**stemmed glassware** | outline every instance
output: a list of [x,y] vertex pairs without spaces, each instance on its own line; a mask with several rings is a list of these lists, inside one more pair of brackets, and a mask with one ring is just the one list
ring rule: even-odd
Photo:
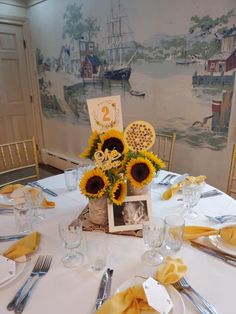
[[63,242],[64,246],[66,249],[66,255],[62,258],[62,262],[64,266],[70,268],[78,266],[82,261],[83,260],[83,256],[78,250],[82,240],[82,221],[78,219],[76,219],[76,223],[71,223],[71,220],[66,220],[59,224],[59,233],[60,237]]
[[183,205],[186,209],[186,213],[184,214],[184,218],[191,220],[196,218],[198,217],[198,213],[197,212],[193,210],[193,207],[197,205],[200,199],[202,188],[202,184],[185,184],[182,189],[183,197]]
[[148,264],[153,266],[157,266],[158,265],[163,261],[163,257],[158,251],[158,250],[162,245],[164,239],[165,233],[165,224],[163,219],[159,218],[153,218],[153,220],[149,221],[144,221],[143,224],[143,236],[144,242],[151,250],[146,251],[142,256],[142,260]]
[[45,219],[45,216],[38,213],[38,210],[41,206],[43,198],[43,193],[41,189],[36,187],[25,186],[24,191],[25,205],[32,209],[33,219],[33,224],[34,222],[38,223]]

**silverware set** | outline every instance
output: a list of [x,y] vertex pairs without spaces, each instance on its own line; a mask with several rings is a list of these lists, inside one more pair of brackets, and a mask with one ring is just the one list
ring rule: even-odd
[[33,187],[37,187],[41,189],[42,189],[42,191],[50,195],[55,197],[59,195],[58,194],[44,186],[38,182],[36,181],[32,181],[34,182],[29,182],[26,184]]
[[37,282],[49,271],[51,264],[52,260],[52,256],[46,255],[48,256],[39,256],[33,269],[30,275],[24,284],[22,285],[13,298],[7,306],[8,311],[13,311],[13,309],[15,313],[22,313],[29,298],[32,293],[33,289],[36,285]]
[[4,215],[8,214],[12,214],[14,211],[13,206],[12,208],[6,207],[8,208],[2,207],[0,207],[0,215],[3,214]]
[[169,174],[167,175],[157,184],[162,185],[169,185],[171,180],[172,179],[178,175],[173,174]]
[[27,234],[12,234],[10,235],[6,235],[0,236],[0,242],[10,241],[19,239],[23,238],[27,236]]
[[229,215],[225,215],[213,216],[205,215],[205,217],[206,217],[210,220],[216,223],[221,224],[227,222],[232,222],[236,220],[236,215],[231,215],[227,214]]
[[96,310],[98,310],[106,300],[110,297],[111,283],[113,272],[113,270],[109,268],[104,272],[104,273],[101,280],[100,285],[96,302],[96,307],[95,305]]
[[207,254],[219,259],[220,260],[234,267],[236,267],[236,256],[222,252],[216,249],[210,247],[201,243],[193,241],[191,241],[190,244],[197,249]]
[[181,278],[177,283],[173,284],[173,285],[178,291],[186,296],[193,304],[199,312],[199,313],[206,314],[218,314],[218,313],[214,306],[211,304],[204,298],[194,289],[192,288],[185,278]]
[[[206,198],[215,196],[220,195],[224,194],[223,193],[215,189],[205,192],[201,193],[200,198]],[[181,201],[184,199],[180,198],[178,199],[177,200],[177,201]]]

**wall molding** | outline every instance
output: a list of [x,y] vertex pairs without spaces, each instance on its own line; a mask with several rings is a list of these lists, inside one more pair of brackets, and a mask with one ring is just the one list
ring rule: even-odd
[[10,6],[14,6],[26,8],[33,6],[42,2],[44,2],[47,0],[0,0],[0,4],[5,4]]

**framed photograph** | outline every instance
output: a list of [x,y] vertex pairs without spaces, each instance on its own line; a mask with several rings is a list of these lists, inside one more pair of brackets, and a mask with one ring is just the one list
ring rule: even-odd
[[149,193],[145,195],[129,196],[128,195],[122,205],[116,205],[112,203],[108,203],[108,210],[109,228],[109,232],[113,232],[133,230],[137,230],[142,229],[142,221],[146,221],[151,219],[151,198]]
[[91,99],[87,99],[87,102],[90,120],[92,131],[96,130],[100,133],[106,131],[110,129],[115,129],[123,132],[123,124],[121,108],[121,101],[120,96],[110,96],[108,97],[103,97]]

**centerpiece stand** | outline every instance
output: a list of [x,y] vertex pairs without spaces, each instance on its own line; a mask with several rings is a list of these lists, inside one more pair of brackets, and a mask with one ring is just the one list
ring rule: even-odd
[[[92,232],[93,231],[102,231],[106,233],[110,233],[109,231],[109,227],[108,223],[104,225],[98,224],[91,222],[89,212],[89,208],[87,204],[86,206],[78,217],[82,222],[83,224],[83,230]],[[128,236],[142,237],[142,230],[128,230],[130,231],[126,231],[112,232],[111,234],[125,235]],[[72,223],[72,225],[76,225],[76,220],[78,219],[75,219]]]

